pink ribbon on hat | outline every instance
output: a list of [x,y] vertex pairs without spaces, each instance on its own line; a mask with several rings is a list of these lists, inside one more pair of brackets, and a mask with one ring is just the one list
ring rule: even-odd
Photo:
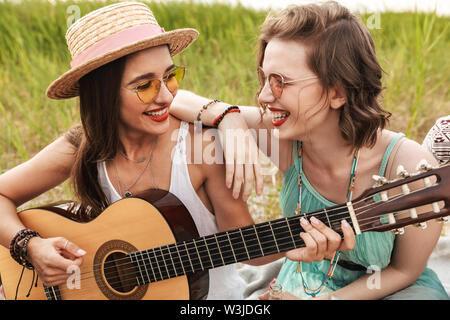
[[96,57],[115,50],[127,45],[159,34],[164,33],[164,29],[156,25],[143,25],[121,31],[111,35],[101,40],[89,47],[72,59],[71,63],[71,67],[74,68]]

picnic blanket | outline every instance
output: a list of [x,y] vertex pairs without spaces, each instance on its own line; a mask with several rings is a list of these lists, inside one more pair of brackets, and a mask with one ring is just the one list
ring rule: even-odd
[[[243,265],[239,270],[240,276],[246,281],[247,285],[243,295],[245,300],[255,300],[266,291],[269,284],[277,276],[283,262],[284,258],[283,258],[269,264],[261,266],[257,266]],[[450,295],[450,236],[441,236],[435,248],[430,256],[427,266],[431,269],[436,272],[444,287],[448,294]]]

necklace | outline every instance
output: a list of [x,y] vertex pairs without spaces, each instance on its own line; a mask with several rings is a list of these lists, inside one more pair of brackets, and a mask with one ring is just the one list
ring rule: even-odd
[[[341,251],[335,251],[331,260],[329,268],[325,277],[320,286],[316,289],[310,289],[307,284],[303,276],[302,271],[302,262],[298,262],[296,272],[300,273],[305,294],[312,296],[314,298],[328,283],[329,279],[333,277],[335,269],[341,253]],[[302,171],[302,141],[300,141],[300,146],[297,150],[298,154],[298,181],[297,181],[299,189],[297,207],[295,211],[297,215],[301,213],[301,201],[302,179],[303,174]],[[351,201],[354,188],[356,175],[355,174],[359,157],[359,148],[354,154],[352,166],[349,180],[349,184],[347,190],[347,202]],[[306,219],[306,215],[304,212],[303,214]]]
[[119,151],[119,152],[124,158],[128,160],[136,163],[140,163],[144,162],[147,158],[148,157],[142,157],[137,160],[131,159],[122,152],[124,151]]
[[[133,183],[129,186],[125,188],[125,192],[123,193],[122,192],[121,185],[123,184],[120,179],[118,173],[117,167],[115,163],[113,163],[117,180],[118,180],[119,191],[120,195],[122,195],[122,193],[124,197],[132,197],[133,195],[130,190],[139,180],[147,168],[150,163],[151,174],[152,178],[152,184],[154,189],[158,189],[154,182],[153,167],[152,169],[151,162],[153,155],[154,150],[156,146],[158,140],[158,136],[157,136],[153,147],[150,155],[143,169],[142,170],[135,179]],[[143,158],[141,158],[138,160],[133,160],[128,158],[123,154],[122,154],[125,158],[131,161],[138,163],[145,161],[146,157],[143,157],[144,160],[140,160]]]

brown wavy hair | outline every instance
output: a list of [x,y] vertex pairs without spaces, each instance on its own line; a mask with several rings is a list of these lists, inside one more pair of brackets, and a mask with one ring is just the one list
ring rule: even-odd
[[[331,88],[339,88],[343,90],[347,101],[341,108],[339,123],[342,136],[357,149],[363,146],[372,147],[376,142],[378,129],[382,129],[387,125],[391,113],[383,109],[378,100],[379,96],[383,89],[381,80],[383,71],[376,57],[374,43],[369,32],[360,20],[347,9],[334,1],[330,1],[320,4],[313,4],[290,6],[277,14],[269,14],[262,26],[258,50],[257,67],[262,66],[265,50],[268,42],[273,39],[297,40],[307,45],[307,63],[310,68],[318,77],[325,93]],[[259,105],[264,114],[265,106]],[[264,79],[260,78],[260,83],[264,84]]]
[[107,199],[98,182],[97,162],[113,159],[120,147],[120,142],[118,132],[118,127],[120,104],[120,86],[126,60],[125,56],[96,69],[79,80],[80,103],[79,104],[81,124],[76,125],[64,135],[77,149],[75,162],[71,172],[71,187],[77,199],[79,206],[71,208],[72,213],[82,220],[89,220],[99,215],[108,205]]

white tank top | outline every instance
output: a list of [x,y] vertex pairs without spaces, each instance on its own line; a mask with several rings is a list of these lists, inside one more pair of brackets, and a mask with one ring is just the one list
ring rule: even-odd
[[[215,216],[206,208],[201,200],[198,196],[190,180],[186,157],[186,136],[189,132],[189,123],[182,121],[179,129],[176,147],[173,155],[170,186],[169,191],[177,197],[184,205],[190,213],[198,230],[200,237],[219,232]],[[236,263],[230,265],[224,266],[209,270],[209,287],[208,300],[239,300],[243,299],[243,293],[245,286],[245,281],[238,275]],[[121,197],[115,189],[110,180],[107,173],[105,162],[99,162],[97,165],[99,183],[107,199],[110,204],[121,199]]]

